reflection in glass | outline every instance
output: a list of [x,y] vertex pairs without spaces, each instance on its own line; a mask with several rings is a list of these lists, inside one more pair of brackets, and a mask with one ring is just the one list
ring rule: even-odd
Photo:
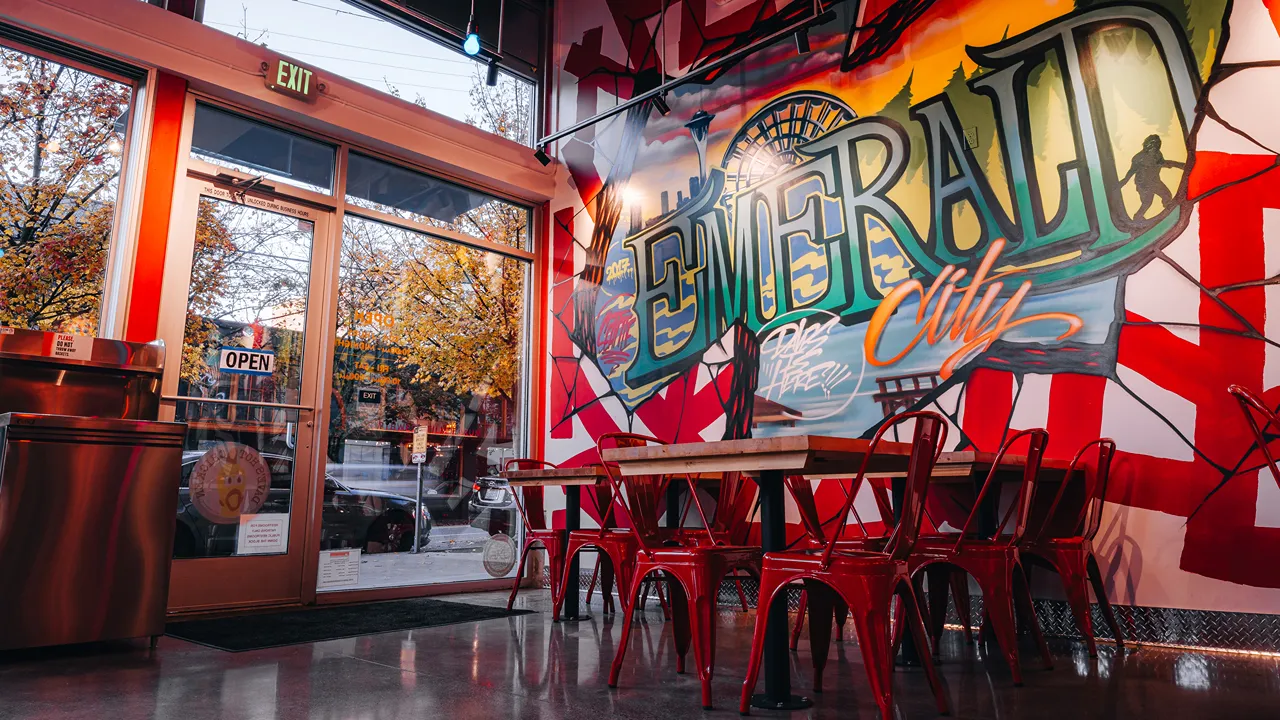
[[516,422],[520,399],[526,265],[520,261],[438,240],[425,234],[347,214],[344,223],[328,444],[329,475],[349,488],[417,498],[419,474],[411,454],[414,429],[427,433],[428,449],[421,468],[423,504],[435,527],[425,549],[431,559],[366,557],[361,568],[361,587],[489,578],[481,553],[449,554],[453,550],[482,550],[492,535],[515,535],[515,506],[508,489],[479,481],[498,473],[505,458],[514,457],[523,440]]
[[94,335],[97,331],[132,95],[131,86],[0,45],[0,185],[0,325]]
[[211,163],[250,174],[258,174],[302,188],[328,194],[332,189],[336,152],[333,147],[287,131],[201,103],[196,104],[191,155]]
[[[180,371],[179,394],[183,396],[291,404],[299,404],[301,382],[313,223],[255,207],[204,196],[199,204]],[[237,348],[270,355],[272,367],[268,373],[221,368],[223,350]]]
[[[298,410],[215,404],[193,401],[177,403],[176,421],[188,423],[182,464],[174,550],[175,558],[218,557],[242,554],[276,554],[286,552],[294,475]],[[271,542],[273,534],[280,541]]]
[[349,156],[346,189],[348,202],[367,208],[389,213],[401,218],[459,232],[494,243],[520,248],[525,247],[528,230],[528,210],[486,194],[353,152]]

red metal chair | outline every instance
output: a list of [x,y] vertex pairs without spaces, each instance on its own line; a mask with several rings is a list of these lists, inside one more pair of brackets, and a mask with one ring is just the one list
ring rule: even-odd
[[[1046,669],[1053,669],[1052,657],[1036,617],[1019,549],[1024,539],[1048,433],[1042,429],[1020,431],[1008,438],[996,454],[992,467],[958,536],[947,534],[926,535],[920,538],[910,559],[913,574],[939,564],[957,568],[974,577],[983,593],[984,611],[998,643],[1008,662],[1015,685],[1022,685],[1022,679],[1017,642],[1017,611],[1019,607],[1038,644]],[[1028,438],[1027,456],[1017,499],[1010,507],[990,538],[975,536],[969,533],[983,506],[983,502],[996,484],[1001,463],[1014,444],[1024,437]],[[954,579],[937,570],[939,590],[943,591]],[[1012,517],[1014,521],[1013,532],[1007,536],[1001,535]],[[941,628],[935,625],[933,636],[935,645],[940,638]]]
[[[697,494],[694,480],[687,475],[681,476],[688,485],[691,499],[703,522],[703,528],[672,533],[659,528],[658,505],[671,478],[659,475],[622,476],[615,464],[604,463],[615,492],[615,504],[626,515],[639,549],[629,581],[622,635],[610,671],[608,686],[616,688],[626,652],[642,579],[653,573],[665,573],[669,580],[669,599],[675,643],[677,672],[684,672],[684,659],[691,643],[702,689],[701,696],[703,709],[712,708],[711,682],[715,657],[717,595],[720,584],[731,569],[752,566],[758,569],[760,548],[731,545],[715,535]],[[628,433],[601,435],[597,446],[602,455],[607,448],[664,443],[656,438]]]
[[[562,531],[549,528],[547,524],[543,488],[539,486],[526,486],[519,492],[511,492],[525,527],[525,535],[513,586],[506,609],[511,609],[523,579],[524,566],[529,552],[539,543],[547,554],[553,604],[553,619],[558,620],[562,601],[563,585],[562,578],[566,559],[564,535]],[[504,470],[520,470],[555,469],[556,464],[527,458],[513,458],[505,463]]]
[[[1258,446],[1267,462],[1275,481],[1280,485],[1280,469],[1269,445],[1277,438],[1266,438],[1266,431],[1270,428],[1274,431],[1280,431],[1280,417],[1266,405],[1262,398],[1246,388],[1238,385],[1231,385],[1227,390],[1237,401],[1249,425]],[[1258,422],[1259,418],[1266,420],[1260,426]]]
[[[761,664],[769,607],[790,583],[800,580],[805,583],[810,615],[810,638],[815,670],[814,691],[822,690],[822,675],[829,649],[833,609],[837,599],[843,600],[850,609],[873,695],[885,720],[892,718],[892,691],[893,651],[904,625],[909,626],[918,643],[927,648],[928,641],[916,594],[910,578],[908,560],[917,541],[927,486],[937,454],[945,441],[947,427],[944,418],[933,412],[904,413],[885,423],[873,438],[868,454],[850,488],[835,527],[820,550],[809,547],[764,555],[760,596],[749,664],[740,702],[740,713],[747,714]],[[883,551],[843,549],[838,540],[870,462],[887,429],[907,419],[915,419],[913,446],[907,473],[907,485],[900,521],[883,546]],[[928,653],[924,653],[921,660],[941,714],[949,711],[945,690]],[[890,636],[889,621],[895,596],[902,600],[894,637]]]
[[[1118,647],[1123,648],[1123,638],[1105,589],[1093,547],[1093,541],[1099,529],[1111,462],[1116,449],[1115,442],[1108,438],[1100,438],[1085,445],[1074,457],[1038,532],[1024,541],[1022,551],[1047,561],[1061,576],[1067,597],[1092,657],[1097,657],[1089,597],[1090,583]],[[1057,511],[1073,476],[1079,469],[1086,452],[1096,445],[1099,450],[1093,485],[1089,485],[1086,471],[1080,473],[1086,484],[1085,498],[1078,517],[1065,527],[1054,522]],[[1049,530],[1055,526],[1070,528],[1071,536],[1052,537]]]
[[[737,472],[724,473],[718,484],[716,506],[710,526],[712,538],[719,544],[735,546],[750,546],[749,537],[754,518],[758,510],[758,487],[754,480]],[[731,574],[726,577],[734,583],[742,611],[747,612],[750,608],[741,582],[745,579],[759,579],[756,570],[757,562],[746,566],[730,568]],[[680,531],[688,542],[698,543],[708,541],[706,531],[701,528],[683,528],[685,517],[693,503],[686,502],[682,514]]]
[[[636,554],[639,546],[633,533],[629,530],[614,527],[615,491],[611,484],[600,484],[593,487],[590,497],[600,520],[598,529],[575,530],[569,533],[563,568],[565,575],[562,587],[569,587],[568,573],[572,557],[581,551],[592,549],[604,555],[611,567],[618,586],[619,598],[627,597]],[[603,603],[606,612],[612,609],[611,589],[602,586]],[[562,604],[564,599],[563,592],[557,602]],[[597,573],[601,564],[597,561]],[[663,600],[664,613],[666,606]],[[592,586],[595,580],[593,575]],[[558,603],[557,614],[560,608]]]

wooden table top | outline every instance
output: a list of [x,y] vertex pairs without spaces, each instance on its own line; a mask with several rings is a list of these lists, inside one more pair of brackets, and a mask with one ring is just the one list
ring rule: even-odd
[[[603,460],[617,464],[623,475],[678,473],[710,473],[739,471],[750,475],[770,470],[805,475],[856,473],[871,447],[869,440],[813,435],[793,435],[776,437],[608,449],[604,451]],[[911,451],[910,443],[881,442],[869,467],[879,472],[905,471]]]
[[594,485],[607,479],[604,469],[598,465],[572,468],[546,468],[506,471],[500,475],[512,486],[553,486]]
[[[984,475],[989,472],[998,453],[973,451],[943,452],[935,465],[932,477],[937,480],[969,478],[977,474]],[[1000,463],[997,479],[1020,479],[1021,475],[1012,478],[1004,473],[1021,473],[1027,460],[1026,455],[1006,454]],[[1048,481],[1060,480],[1068,469],[1071,462],[1065,460],[1044,458],[1041,463],[1042,479]],[[868,477],[905,477],[905,470],[892,472],[868,471]]]

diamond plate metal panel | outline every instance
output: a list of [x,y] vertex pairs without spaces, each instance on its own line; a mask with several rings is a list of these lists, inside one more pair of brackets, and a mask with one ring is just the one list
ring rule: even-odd
[[[1280,652],[1280,615],[1259,614],[1114,605],[1116,617],[1127,642],[1147,643],[1248,651]],[[1067,601],[1037,599],[1034,604],[1041,626],[1047,635],[1075,639],[1082,638]],[[721,606],[740,607],[740,601],[733,582],[724,582],[719,588],[718,601]],[[1100,639],[1113,639],[1098,605],[1092,605],[1095,636]],[[758,597],[758,584],[754,579],[745,578],[740,582],[750,607],[755,608]],[[786,596],[790,613],[798,610],[800,588],[789,588]],[[982,596],[971,596],[972,619],[975,625],[981,620]],[[953,604],[949,604],[947,622],[958,626],[959,620]],[[591,580],[591,573],[581,574],[581,586],[585,588]],[[544,572],[544,587],[548,583]]]

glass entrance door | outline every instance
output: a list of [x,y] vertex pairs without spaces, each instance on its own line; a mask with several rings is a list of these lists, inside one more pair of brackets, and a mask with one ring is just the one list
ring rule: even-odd
[[186,211],[195,219],[189,248],[172,248],[166,278],[162,335],[171,343],[164,390],[164,418],[188,423],[175,525],[174,558],[169,607],[171,612],[249,605],[296,603],[302,600],[304,560],[313,478],[313,452],[321,334],[316,321],[323,316],[324,250],[329,213],[261,193],[196,178],[188,181]]

